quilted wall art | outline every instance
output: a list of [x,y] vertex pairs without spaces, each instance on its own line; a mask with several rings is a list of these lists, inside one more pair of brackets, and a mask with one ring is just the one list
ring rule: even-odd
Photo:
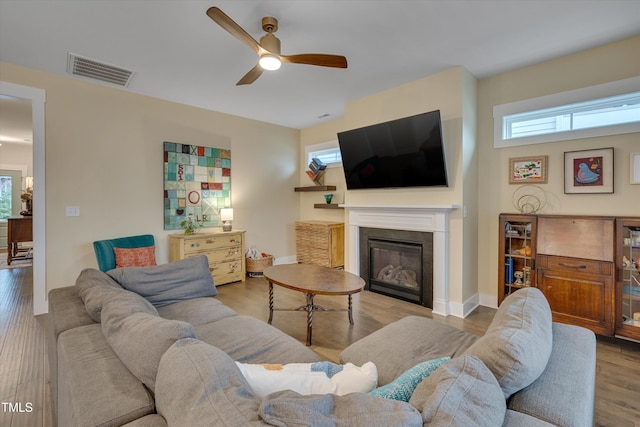
[[230,150],[168,142],[164,142],[164,230],[181,229],[180,223],[190,214],[205,227],[221,226],[220,209],[231,206],[231,159]]

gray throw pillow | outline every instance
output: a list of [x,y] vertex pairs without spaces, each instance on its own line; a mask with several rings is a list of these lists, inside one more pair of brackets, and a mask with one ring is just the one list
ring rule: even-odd
[[120,285],[104,272],[91,268],[87,268],[82,270],[75,283],[75,289],[85,305],[85,308],[88,314],[94,321],[99,323],[101,320],[101,313],[102,307],[106,299],[113,293],[123,289]]
[[208,258],[203,255],[198,257],[189,258],[161,265],[144,267],[127,267],[110,270],[106,273],[124,288],[137,293],[145,297],[156,307],[160,307],[191,298],[216,296],[217,293],[209,267]]
[[155,396],[157,412],[165,418],[168,425],[197,427],[214,426],[241,426],[266,425],[260,421],[258,414],[260,400],[254,397],[249,386],[234,361],[224,351],[196,339],[183,339],[178,341],[168,349],[161,359],[158,370]]
[[273,393],[265,397],[260,408],[260,417],[270,425],[284,427],[299,427],[306,426],[310,427],[325,426],[348,427],[423,427],[423,422],[417,410],[406,402],[387,399],[362,393],[353,393],[342,396],[332,394],[303,396],[293,391],[287,390]]
[[418,385],[409,402],[422,413],[422,420],[425,425],[469,427],[484,426],[482,427],[502,426],[506,411],[506,402],[500,387],[491,371],[478,359],[472,356],[465,355],[456,358],[442,365]]
[[501,387],[506,398],[529,385],[539,377],[546,367],[552,350],[552,316],[548,302],[540,290],[536,288],[523,288],[508,296],[499,307],[486,333],[463,353],[478,357],[493,373]]
[[[146,385],[150,390],[154,391],[158,367],[161,358],[165,351],[181,338],[196,338],[196,333],[192,325],[180,321],[164,319],[139,306],[133,307],[123,307],[121,298],[115,297],[107,300],[102,311],[102,331],[107,341],[113,350],[130,372]],[[154,311],[156,309],[149,304]]]

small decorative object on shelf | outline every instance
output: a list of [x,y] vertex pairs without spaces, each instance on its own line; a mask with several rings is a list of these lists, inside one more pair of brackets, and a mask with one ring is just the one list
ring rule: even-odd
[[523,267],[524,279],[524,285],[529,287],[530,285],[531,287],[531,267],[527,266],[525,267]]
[[321,160],[317,158],[313,158],[309,165],[309,170],[306,172],[310,179],[317,185],[323,185],[323,179],[326,169],[326,165]]
[[332,198],[333,198],[333,194],[325,194],[324,197],[327,204],[331,204]]
[[180,222],[180,226],[184,228],[184,235],[188,235],[197,233],[203,225],[202,222],[197,219],[194,219],[192,214],[188,214],[187,218]]
[[516,271],[514,274],[515,279],[516,279],[514,283],[516,285],[523,285],[523,279],[524,275],[523,271]]

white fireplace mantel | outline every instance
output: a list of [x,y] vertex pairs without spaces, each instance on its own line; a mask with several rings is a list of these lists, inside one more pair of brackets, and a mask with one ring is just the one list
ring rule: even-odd
[[448,217],[449,213],[460,206],[454,205],[356,205],[344,204],[340,205],[348,212],[349,237],[348,242],[349,263],[348,270],[355,274],[360,274],[360,252],[359,243],[360,227],[379,228],[412,231],[433,232],[434,255],[433,264],[433,312],[445,316],[450,313],[448,293]]

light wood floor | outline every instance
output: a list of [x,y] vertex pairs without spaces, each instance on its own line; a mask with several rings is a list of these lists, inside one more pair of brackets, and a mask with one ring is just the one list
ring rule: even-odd
[[[11,413],[0,407],[0,427],[29,426],[55,426],[49,388],[45,338],[46,316],[32,317],[32,273],[30,268],[23,269],[0,270],[0,401],[5,402],[33,403],[32,413]],[[354,326],[349,325],[346,313],[332,312],[315,313],[312,349],[328,360],[337,361],[339,353],[348,345],[385,325],[408,315],[426,316],[479,335],[484,333],[495,311],[481,306],[465,319],[433,315],[430,309],[368,292],[354,296]],[[640,427],[640,345],[620,340],[599,337],[597,345],[596,426]],[[265,280],[258,278],[219,287],[219,299],[239,313],[253,316],[266,321],[268,317],[268,294]],[[304,343],[306,338],[305,313],[274,312],[273,325]],[[295,307],[304,303],[303,294],[275,287],[275,306]],[[346,298],[317,296],[314,302],[327,308],[346,308]]]

